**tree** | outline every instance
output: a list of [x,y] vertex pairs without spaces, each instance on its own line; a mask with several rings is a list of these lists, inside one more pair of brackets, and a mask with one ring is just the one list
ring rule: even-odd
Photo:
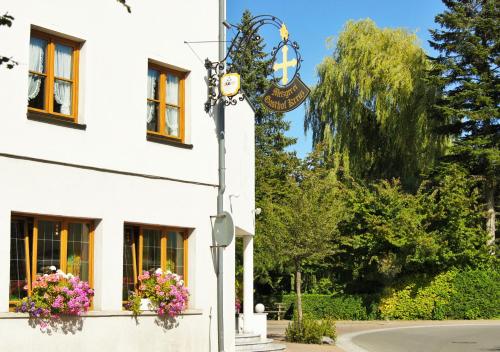
[[500,60],[499,56],[500,46],[499,40],[500,32],[500,6],[497,0],[442,0],[448,9],[436,16],[435,21],[442,27],[431,31],[432,39],[430,45],[441,53],[434,60],[437,64],[433,79],[443,86],[445,93],[436,105],[439,118],[444,125],[439,131],[454,138],[455,144],[448,159],[460,163],[474,175],[482,180],[485,189],[484,196],[487,206],[487,216],[486,227],[490,235],[490,244],[495,241],[495,203],[498,203],[498,184],[500,157],[500,128],[499,121],[500,89],[499,70]]
[[335,253],[335,240],[339,235],[337,224],[346,215],[340,196],[343,191],[332,171],[324,167],[320,161],[322,153],[317,150],[304,160],[288,180],[289,195],[283,203],[279,204],[275,203],[271,204],[270,216],[275,217],[275,222],[278,226],[271,229],[273,235],[264,237],[261,239],[276,259],[284,265],[292,266],[295,274],[295,288],[297,300],[297,317],[300,325],[303,319],[302,302],[302,273],[306,262],[319,262]]
[[304,126],[306,131],[311,128],[313,135],[313,143],[325,142],[329,144],[331,152],[339,155],[354,177],[368,180],[401,178],[404,186],[415,189],[420,173],[433,163],[435,157],[441,153],[446,140],[432,133],[435,122],[427,117],[439,91],[424,78],[431,65],[424,52],[417,43],[416,36],[402,29],[379,29],[371,19],[356,21],[349,21],[338,38],[333,56],[325,58],[318,68],[319,82],[312,90],[307,107]]
[[[285,149],[295,143],[295,139],[286,136],[290,123],[284,120],[283,114],[271,112],[262,104],[261,97],[270,86],[269,76],[272,71],[272,60],[266,53],[263,38],[252,38],[252,39],[242,45],[238,51],[234,50],[229,53],[230,62],[229,71],[240,73],[242,90],[255,111],[255,137],[256,207],[261,208],[263,212],[256,219],[255,251],[256,275],[257,279],[273,286],[273,280],[269,275],[269,271],[278,269],[274,255],[270,253],[268,248],[262,246],[262,238],[272,236],[274,231],[280,227],[280,219],[273,216],[273,209],[275,204],[279,204],[288,196],[287,181],[298,161],[294,153]],[[240,24],[244,30],[249,28],[252,15],[247,9],[243,14]]]

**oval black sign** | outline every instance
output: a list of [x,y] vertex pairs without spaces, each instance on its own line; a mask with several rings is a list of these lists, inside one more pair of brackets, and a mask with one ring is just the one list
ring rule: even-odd
[[263,95],[263,104],[270,110],[278,112],[287,112],[296,108],[301,104],[302,104],[309,94],[310,90],[301,80],[297,74],[287,86],[279,86],[272,82],[271,88]]

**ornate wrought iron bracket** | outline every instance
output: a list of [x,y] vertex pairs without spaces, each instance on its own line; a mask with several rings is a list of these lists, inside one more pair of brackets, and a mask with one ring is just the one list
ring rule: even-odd
[[[280,30],[284,27],[284,22],[275,16],[269,15],[260,15],[252,18],[246,26],[227,24],[229,28],[236,28],[237,32],[230,44],[226,54],[223,60],[212,62],[207,58],[205,61],[205,67],[207,70],[207,99],[204,105],[207,114],[217,103],[222,102],[227,106],[232,105],[236,105],[238,101],[244,101],[244,95],[228,97],[222,95],[220,91],[220,80],[226,71],[232,71],[232,67],[228,62],[229,55],[233,52],[243,50],[250,41],[256,41],[261,40],[258,31],[263,25],[271,25]],[[287,32],[285,37],[282,35],[283,40],[275,47],[272,50],[270,54],[274,62],[277,54],[280,49],[288,45],[294,50],[297,58],[295,76],[299,71],[302,60],[298,51],[299,47],[297,43],[289,41]],[[277,79],[273,76],[275,81]]]

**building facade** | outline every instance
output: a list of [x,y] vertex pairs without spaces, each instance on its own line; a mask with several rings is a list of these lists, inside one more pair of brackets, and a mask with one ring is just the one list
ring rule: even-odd
[[[132,8],[131,15],[115,0],[24,0],[0,0],[0,8],[15,17],[13,27],[0,30],[1,53],[12,57],[19,64],[10,70],[0,67],[0,351],[136,351],[140,350],[217,351],[217,322],[216,277],[212,257],[212,216],[216,214],[216,200],[218,188],[218,152],[215,118],[203,110],[206,93],[204,58],[217,59],[217,44],[189,47],[184,41],[218,40],[218,0],[150,1],[128,1]],[[251,249],[254,230],[254,121],[252,108],[244,102],[226,109],[226,174],[225,209],[233,214],[237,236],[244,236],[246,249]],[[51,265],[89,281],[95,291],[92,309],[76,322],[69,319],[66,326],[49,334],[30,324],[26,315],[12,312],[13,305],[29,292],[22,288]],[[183,276],[190,291],[189,308],[172,323],[166,324],[147,311],[136,319],[122,308],[134,286],[135,273],[156,267],[169,269]],[[224,292],[225,351],[234,351],[234,241],[224,252]],[[252,302],[250,297],[246,300],[247,320],[250,325]],[[251,273],[246,271],[247,292],[252,296]],[[247,267],[252,256],[247,250]]]

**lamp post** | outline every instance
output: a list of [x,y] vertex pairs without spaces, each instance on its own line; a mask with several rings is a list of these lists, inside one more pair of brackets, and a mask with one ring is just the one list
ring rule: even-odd
[[[253,17],[245,28],[227,23],[225,19],[225,0],[219,0],[218,53],[218,61],[212,62],[207,58],[205,62],[208,83],[207,92],[207,100],[204,107],[207,114],[213,108],[216,112],[218,147],[218,178],[219,184],[217,198],[217,213],[216,218],[230,217],[229,213],[224,213],[223,199],[226,186],[225,179],[225,107],[244,100],[243,94],[236,98],[236,92],[229,94],[223,94],[220,85],[221,80],[226,71],[228,57],[231,52],[242,50],[250,40],[259,40],[258,31],[263,25],[271,25],[280,31],[282,41],[272,51],[271,56],[275,59],[277,53],[281,48],[283,55],[283,63],[274,65],[274,71],[283,70],[283,83],[287,84],[288,80],[287,71],[288,67],[295,67],[295,73],[292,80],[292,84],[296,84],[301,61],[297,43],[289,41],[286,27],[281,19],[271,15],[261,15]],[[214,242],[217,280],[217,312],[218,334],[218,352],[224,352],[223,286],[224,244]],[[308,93],[304,88],[298,87],[290,88],[290,84],[282,88],[285,88],[302,95],[297,98],[289,99],[294,102],[293,106],[286,103],[275,102],[271,100],[272,104],[267,107],[273,111],[273,106],[283,106],[287,109],[275,111],[288,111],[296,107],[304,100]],[[237,32],[230,44],[227,52],[225,46],[226,41],[225,28],[236,28]],[[296,60],[287,61],[288,45],[292,48],[297,56]],[[290,97],[289,93],[280,95]],[[253,251],[253,245],[247,249]],[[275,100],[276,97],[269,96]],[[251,279],[247,277],[247,281]]]

